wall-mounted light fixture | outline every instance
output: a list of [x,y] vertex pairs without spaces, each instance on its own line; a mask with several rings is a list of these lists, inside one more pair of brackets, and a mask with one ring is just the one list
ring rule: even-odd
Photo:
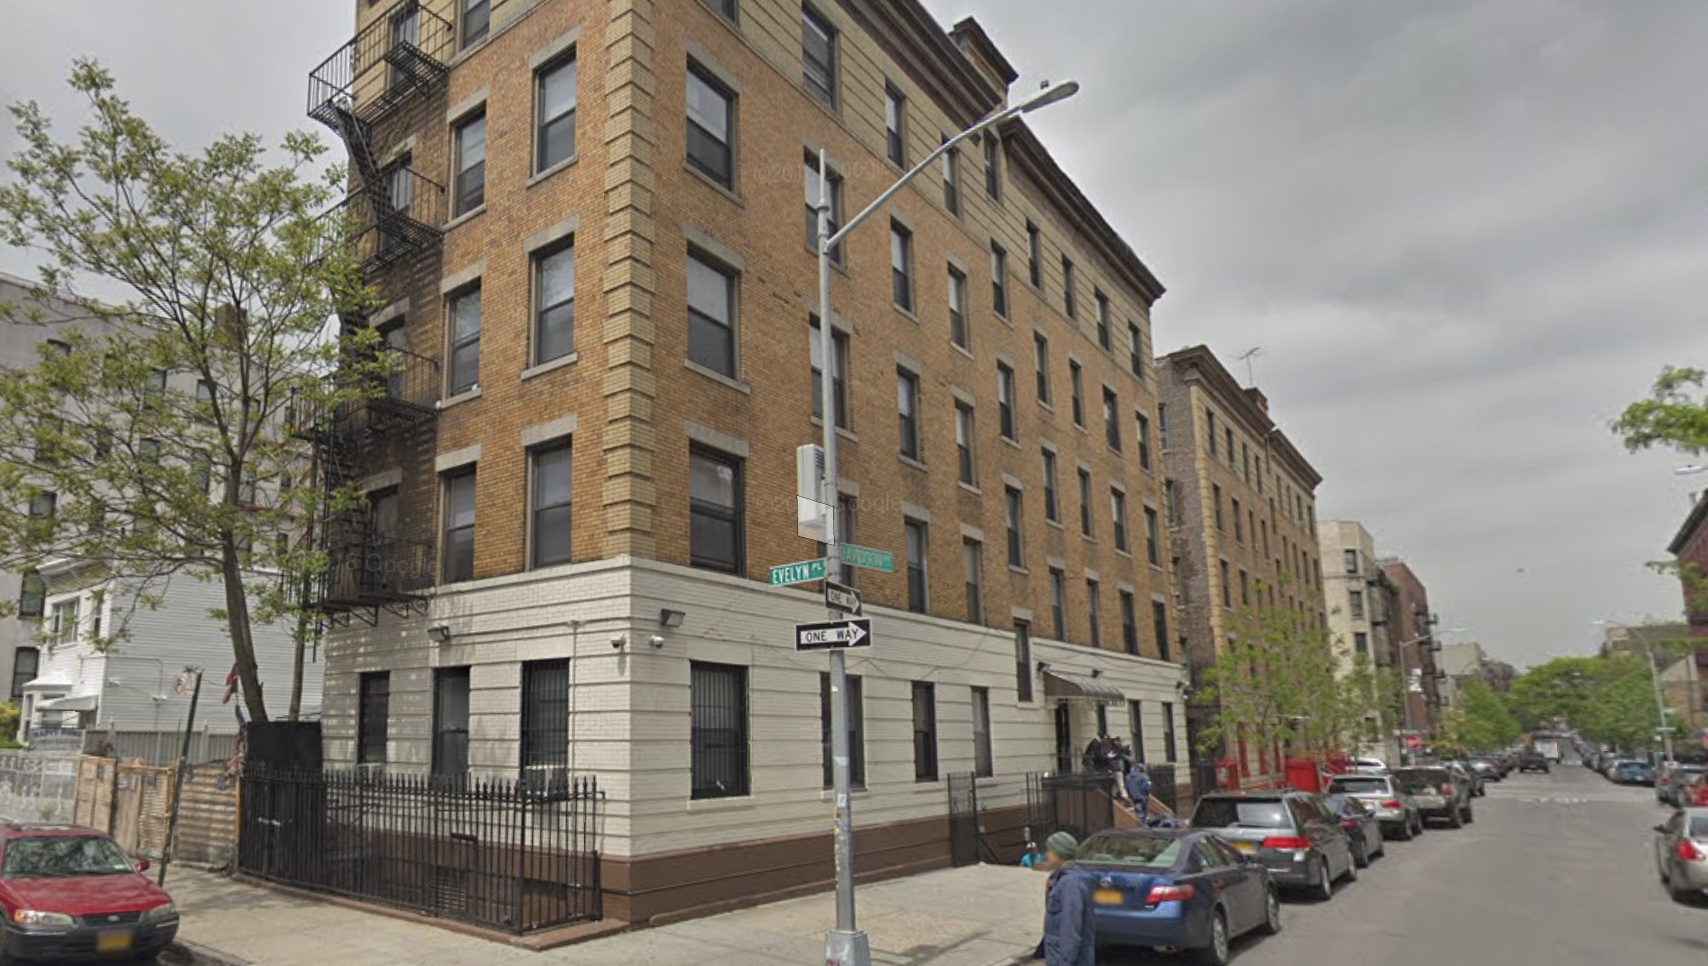
[[1041,660],[1036,663],[1036,670],[1041,673],[1049,670],[1051,665],[1047,662]]
[[441,645],[448,644],[451,640],[452,636],[448,625],[442,624],[429,625],[427,629],[428,636],[433,643]]
[[610,642],[610,646],[615,650],[620,650],[626,645],[627,641],[626,635],[622,634],[616,634],[611,637]]
[[661,610],[659,614],[659,622],[662,627],[675,628],[682,626],[685,616],[685,612],[667,608]]
[[649,643],[656,649],[662,649],[665,644],[665,639],[663,636],[654,634],[649,637]]
[[1102,669],[1098,668],[1094,668],[1091,672],[1091,677],[1094,679],[1100,678],[1103,673]]

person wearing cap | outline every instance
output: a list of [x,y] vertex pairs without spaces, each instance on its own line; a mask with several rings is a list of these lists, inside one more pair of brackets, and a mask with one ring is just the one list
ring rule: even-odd
[[1050,872],[1046,888],[1044,935],[1033,958],[1043,960],[1046,966],[1095,966],[1095,924],[1091,893],[1091,879],[1087,874],[1071,866],[1079,851],[1079,842],[1067,831],[1057,831],[1047,838],[1044,846],[1045,860],[1038,866]]

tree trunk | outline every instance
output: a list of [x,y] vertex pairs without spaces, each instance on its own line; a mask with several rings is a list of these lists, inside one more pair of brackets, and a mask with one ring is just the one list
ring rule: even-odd
[[221,570],[225,592],[228,626],[244,702],[248,709],[250,720],[264,723],[270,720],[266,712],[252,633],[246,590],[234,536],[229,530],[221,534]]
[[311,628],[309,615],[306,610],[298,613],[293,637],[294,645],[292,682],[287,720],[294,723],[300,719],[304,674],[304,653]]

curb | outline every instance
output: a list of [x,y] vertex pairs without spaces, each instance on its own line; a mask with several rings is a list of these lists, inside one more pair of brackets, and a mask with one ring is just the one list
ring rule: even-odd
[[249,962],[209,948],[181,940],[177,940],[168,945],[162,956],[162,962],[187,966],[253,966]]

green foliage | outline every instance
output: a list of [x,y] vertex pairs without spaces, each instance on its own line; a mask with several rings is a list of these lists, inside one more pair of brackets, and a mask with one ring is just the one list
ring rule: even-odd
[[1458,699],[1449,718],[1448,734],[1451,741],[1460,747],[1469,751],[1504,748],[1518,741],[1523,732],[1503,697],[1485,682],[1473,678],[1465,681],[1460,687]]
[[1595,657],[1554,659],[1517,677],[1510,698],[1514,716],[1525,730],[1547,727],[1564,722],[1592,741],[1630,750],[1651,747],[1660,719],[1655,701],[1653,676],[1647,658],[1618,651]]
[[[58,334],[70,351],[43,350],[33,367],[9,372],[0,383],[0,569],[22,570],[45,558],[69,559],[115,581],[146,606],[176,574],[220,582],[226,594],[218,619],[231,638],[246,705],[257,720],[266,720],[250,627],[297,611],[303,576],[324,565],[303,536],[320,497],[310,485],[307,447],[292,432],[297,414],[318,412],[375,391],[373,337],[339,340],[330,319],[370,299],[341,239],[343,226],[318,216],[343,192],[341,173],[310,174],[325,148],[306,134],[286,135],[277,166],[254,134],[226,135],[196,154],[173,150],[117,95],[111,75],[85,60],[71,74],[70,86],[87,98],[91,117],[70,139],[57,140],[49,119],[34,102],[12,107],[20,149],[10,160],[11,182],[0,187],[0,241],[36,252],[44,261],[35,305],[0,311],[16,322],[78,321],[87,325]],[[52,513],[28,514],[32,498],[53,493]],[[90,282],[118,300],[98,300],[79,289]],[[363,370],[334,387],[330,372]],[[122,621],[109,639],[98,647],[123,639]],[[174,384],[160,388],[160,373],[173,374]]]
[[21,708],[17,702],[9,701],[0,703],[0,741],[9,740],[14,740],[20,724],[21,716]]
[[1634,451],[1665,445],[1687,454],[1699,455],[1708,450],[1708,397],[1699,392],[1708,380],[1708,374],[1697,368],[1666,367],[1657,378],[1649,398],[1632,403],[1613,424],[1613,431],[1621,437],[1628,448]]

